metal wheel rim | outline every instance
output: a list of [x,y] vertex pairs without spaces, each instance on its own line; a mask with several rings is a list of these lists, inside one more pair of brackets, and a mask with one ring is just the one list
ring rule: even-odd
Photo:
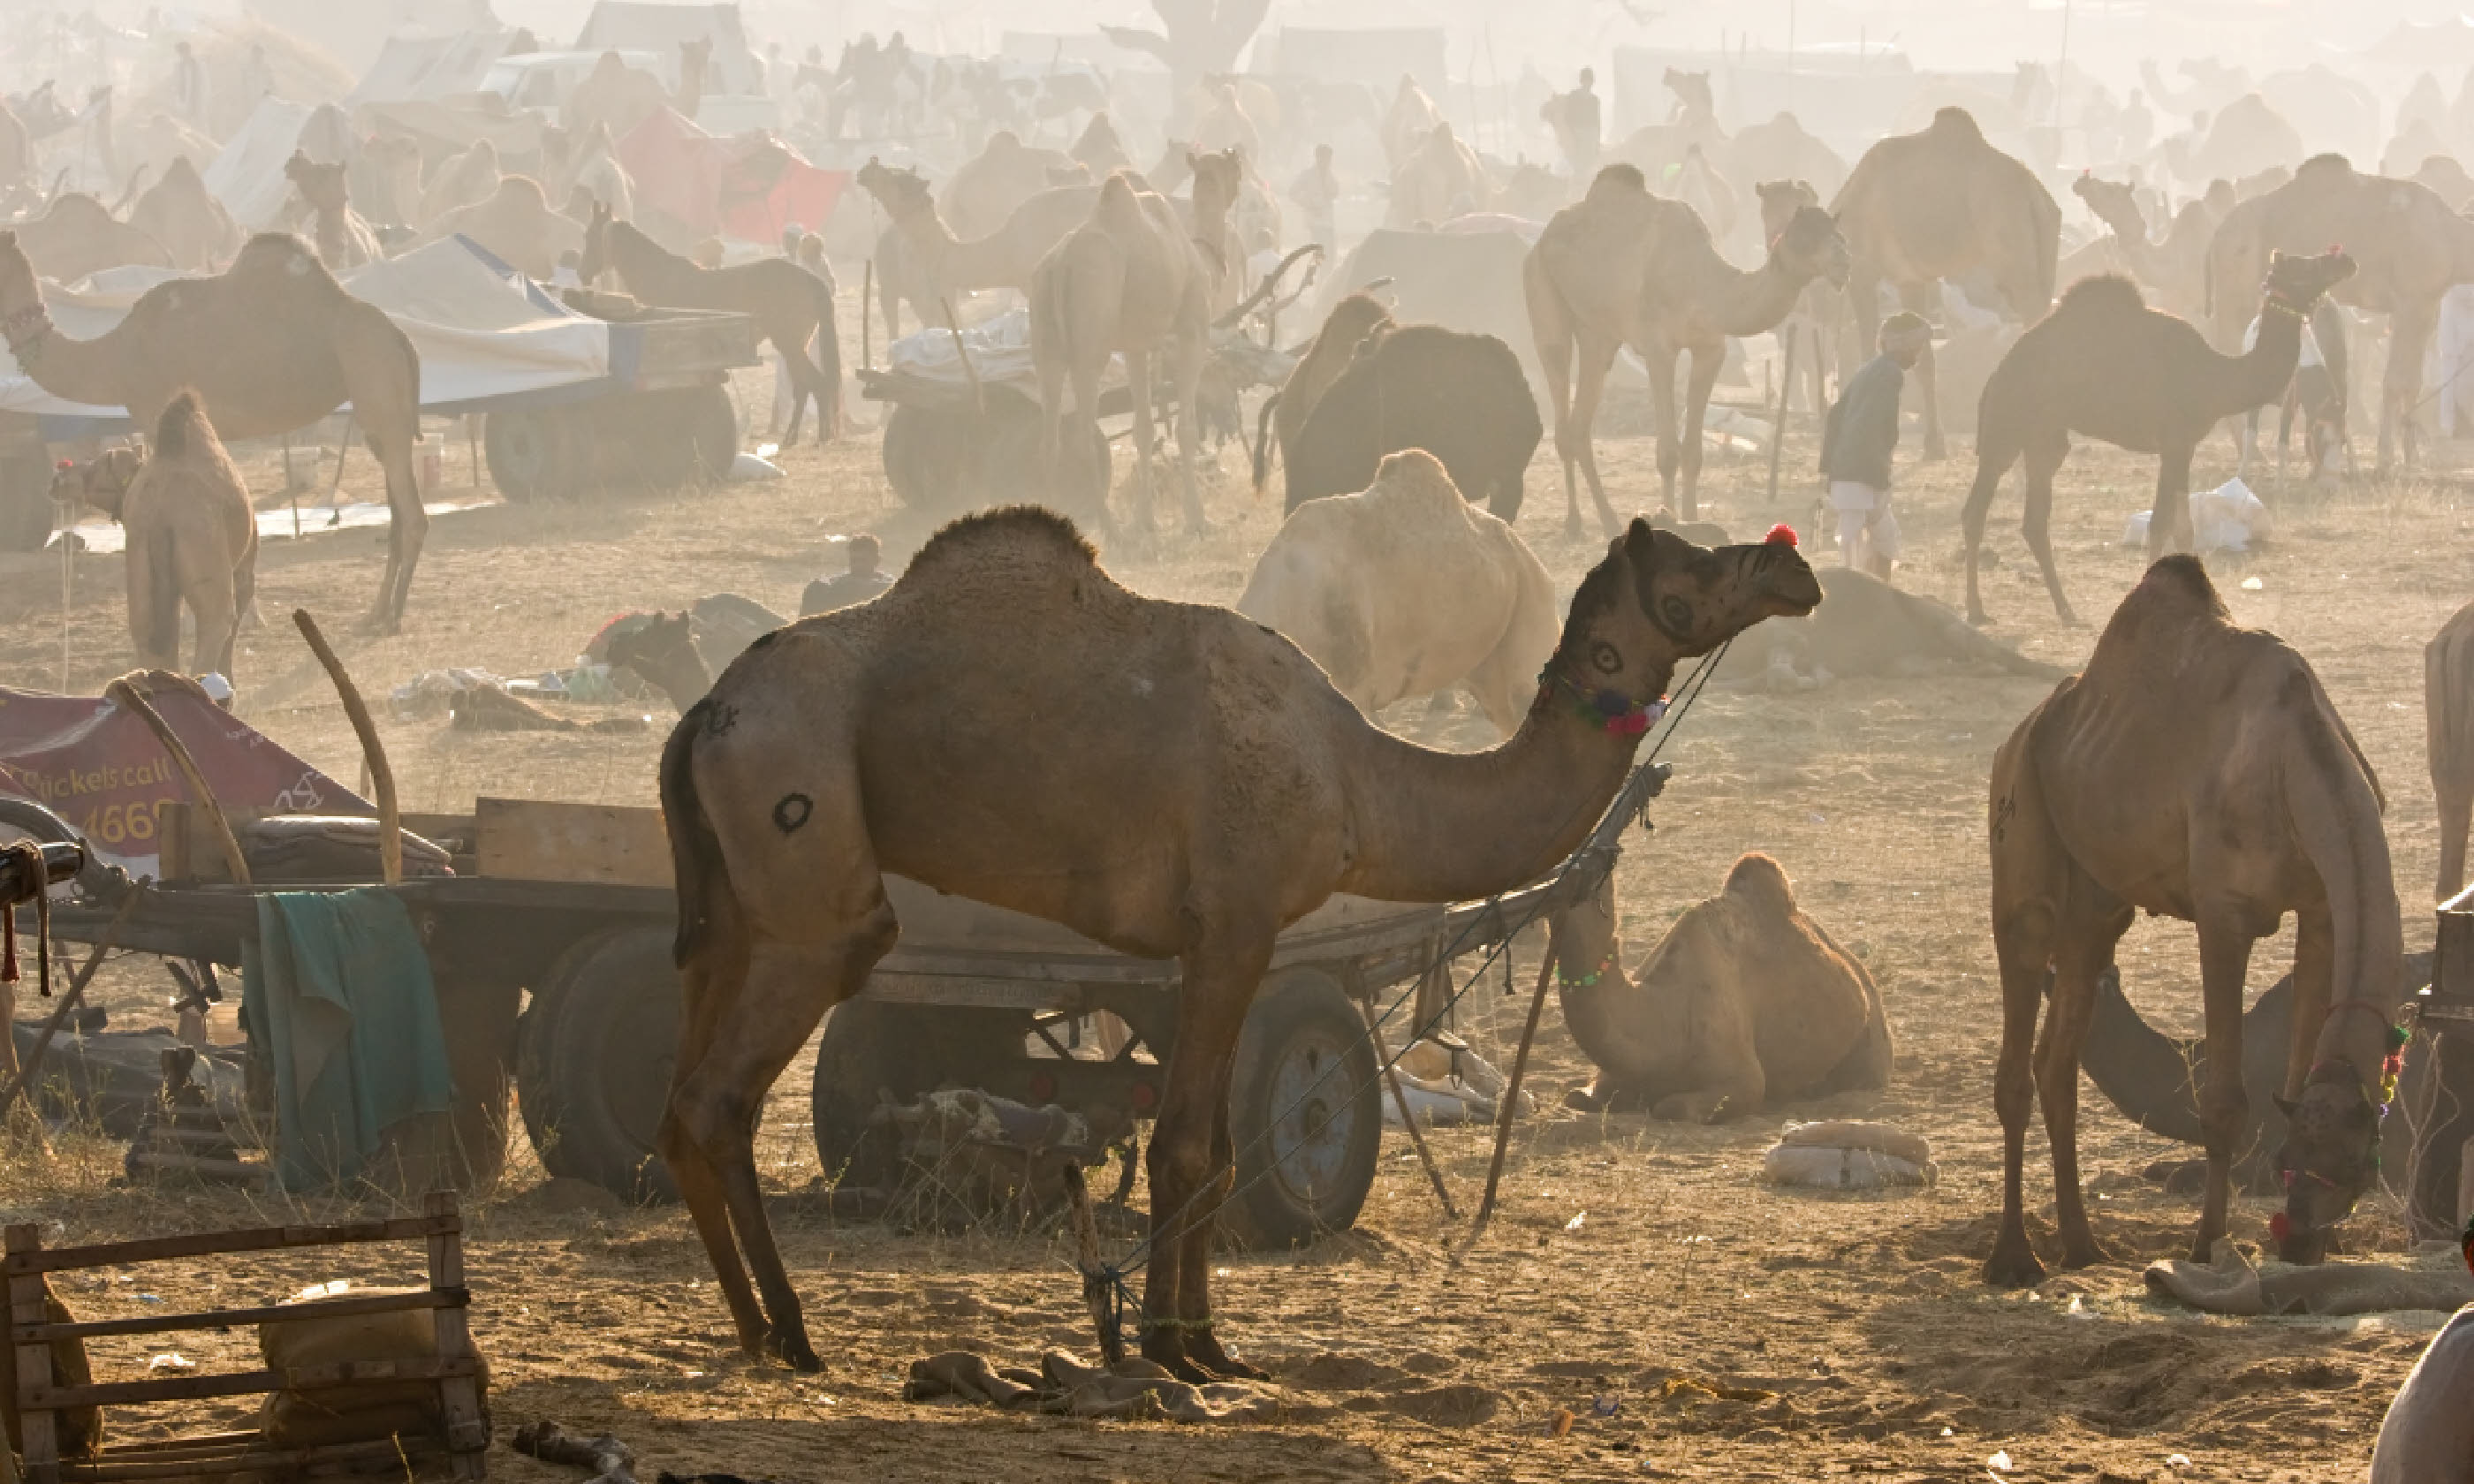
[[1339,1193],[1349,1156],[1358,1111],[1345,1065],[1352,1045],[1323,1027],[1313,1027],[1289,1039],[1265,1082],[1265,1106],[1272,1178],[1298,1208],[1313,1211]]

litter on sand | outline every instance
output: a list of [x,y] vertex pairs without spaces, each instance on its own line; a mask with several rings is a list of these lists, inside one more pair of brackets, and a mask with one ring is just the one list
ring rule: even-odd
[[1928,1139],[1892,1125],[1859,1120],[1828,1120],[1785,1125],[1778,1140],[1763,1156],[1762,1177],[1772,1184],[1820,1189],[1865,1189],[1930,1186],[1938,1181]]
[[[2200,552],[2218,551],[2244,552],[2254,543],[2273,538],[2273,515],[2242,479],[2236,478],[2214,490],[2190,493],[2189,499],[2195,548]],[[2126,522],[2122,545],[2143,547],[2147,542],[2151,512],[2134,513]]]

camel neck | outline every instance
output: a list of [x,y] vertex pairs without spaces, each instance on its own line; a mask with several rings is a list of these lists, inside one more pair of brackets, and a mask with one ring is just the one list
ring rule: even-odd
[[1447,754],[1405,741],[1367,723],[1351,759],[1353,859],[1338,887],[1344,892],[1389,900],[1449,901],[1490,896],[1535,879],[1552,869],[1585,840],[1630,771],[1640,734],[1591,721],[1543,688],[1518,730],[1496,749],[1477,754]]
[[1773,329],[1790,312],[1814,275],[1790,267],[1778,251],[1773,250],[1761,266],[1748,273],[1732,270],[1735,279],[1732,292],[1721,300],[1719,318],[1724,333],[1733,336],[1754,336]]
[[2236,394],[2244,399],[2235,405],[2235,410],[2261,405],[2280,398],[2299,361],[2301,334],[2309,314],[2270,293],[2263,299],[2259,316],[2259,331],[2251,347],[2233,361],[2237,381]]
[[[119,326],[93,340],[76,340],[59,331],[38,300],[7,316],[4,322],[8,343],[22,371],[45,392],[74,402],[105,407],[126,406],[128,394],[116,366],[111,343],[122,332]],[[132,416],[140,416],[140,409],[131,408]]]
[[1662,1015],[1640,981],[1624,970],[1619,922],[1611,878],[1592,898],[1555,915],[1548,921],[1559,1001],[1571,1038],[1608,1081],[1631,1092],[1649,1091],[1675,1075],[1677,1055],[1686,1039],[1672,1033],[1672,1006]]

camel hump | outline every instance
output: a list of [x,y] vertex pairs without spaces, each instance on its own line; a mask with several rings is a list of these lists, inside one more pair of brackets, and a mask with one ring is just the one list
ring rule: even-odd
[[2296,179],[2325,175],[2340,178],[2350,178],[2355,173],[2348,156],[2339,152],[2327,152],[2308,157],[2296,171]]
[[1930,131],[1936,134],[1981,143],[1983,136],[1980,127],[1969,110],[1962,107],[1952,105],[1937,108],[1930,126]]
[[914,556],[895,586],[904,587],[948,564],[998,552],[1012,560],[1051,560],[1084,569],[1097,568],[1097,551],[1070,519],[1041,506],[1016,505],[974,513],[953,521],[935,532]]
[[1591,181],[1586,194],[1594,199],[1602,190],[1613,191],[1617,190],[1631,194],[1644,194],[1648,188],[1645,175],[1639,167],[1628,162],[1616,162],[1601,168]]
[[1467,508],[1465,500],[1441,461],[1424,448],[1411,448],[1385,455],[1368,494],[1377,494],[1456,515]]
[[1095,218],[1125,222],[1137,220],[1140,210],[1139,196],[1129,172],[1120,170],[1111,173],[1102,186],[1094,209]]
[[205,411],[202,399],[194,389],[182,388],[158,417],[151,453],[156,460],[180,462],[197,452],[220,445]]
[[1794,911],[1795,901],[1791,885],[1783,869],[1773,857],[1755,850],[1742,855],[1731,870],[1724,889],[1727,893],[1782,914]]
[[2138,312],[2146,308],[2143,293],[2130,278],[2120,275],[2098,275],[2082,278],[2072,284],[2063,294],[2059,308],[2087,312]]
[[2124,607],[2138,601],[2171,603],[2174,607],[2194,607],[2217,617],[2230,619],[2230,615],[2199,558],[2184,553],[2166,556],[2151,564]]

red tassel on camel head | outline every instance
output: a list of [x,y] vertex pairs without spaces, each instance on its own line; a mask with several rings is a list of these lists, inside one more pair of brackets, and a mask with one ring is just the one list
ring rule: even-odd
[[1799,543],[1797,533],[1790,525],[1783,522],[1773,526],[1764,538],[1764,544],[1783,544],[1791,548],[1797,547]]

